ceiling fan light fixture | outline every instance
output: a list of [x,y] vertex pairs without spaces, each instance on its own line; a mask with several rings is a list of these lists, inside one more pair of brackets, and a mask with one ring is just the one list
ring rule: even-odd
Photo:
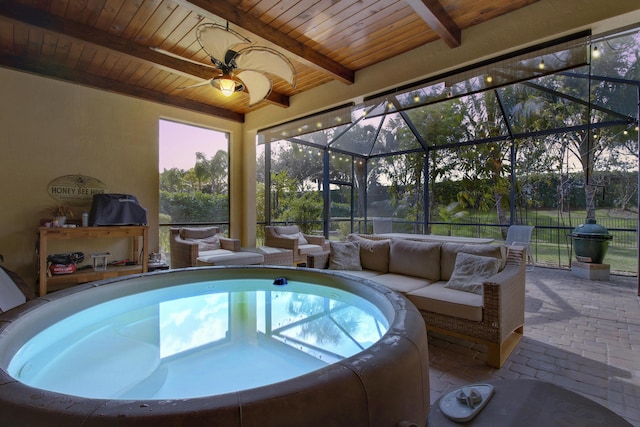
[[232,79],[222,77],[224,78],[218,79],[217,78],[219,90],[221,91],[224,96],[229,97],[235,93],[236,89],[236,82]]

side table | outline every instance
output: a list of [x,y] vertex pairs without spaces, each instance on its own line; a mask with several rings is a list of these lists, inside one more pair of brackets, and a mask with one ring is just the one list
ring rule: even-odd
[[574,392],[543,381],[523,379],[524,380],[492,380],[483,382],[494,385],[496,391],[487,404],[477,416],[468,422],[462,423],[455,422],[446,417],[440,409],[439,404],[440,400],[433,404],[428,415],[427,427],[457,427],[463,426],[486,427],[504,426],[535,427],[563,427],[572,425],[618,427],[628,427],[633,426],[620,416],[603,406]]

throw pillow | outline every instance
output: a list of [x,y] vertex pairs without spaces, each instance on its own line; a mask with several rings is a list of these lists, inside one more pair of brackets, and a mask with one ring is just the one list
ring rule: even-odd
[[447,288],[478,294],[482,294],[482,284],[484,280],[494,275],[498,272],[501,261],[496,258],[463,253],[457,253],[454,270],[450,279],[445,286]]
[[215,236],[205,237],[207,238],[198,239],[194,239],[188,238],[183,240],[191,242],[197,242],[199,251],[207,251],[219,249],[221,248],[219,237]]
[[281,234],[280,237],[293,240],[298,240],[298,244],[301,245],[308,244],[307,240],[304,236],[302,232],[297,232],[299,233],[289,234]]
[[359,245],[354,242],[330,242],[330,246],[329,269],[336,270],[342,270],[361,271],[362,267],[360,263],[360,254]]

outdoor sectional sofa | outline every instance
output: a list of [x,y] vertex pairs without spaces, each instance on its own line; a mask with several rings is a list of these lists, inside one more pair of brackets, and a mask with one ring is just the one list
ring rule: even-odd
[[[520,246],[506,246],[502,244],[464,244],[451,242],[415,241],[400,239],[382,239],[378,236],[351,234],[345,242],[331,242],[331,250],[307,255],[308,268],[330,268],[374,281],[406,296],[421,312],[427,329],[487,345],[487,364],[500,369],[523,335],[525,286],[525,248]],[[461,252],[466,255],[458,257]]]

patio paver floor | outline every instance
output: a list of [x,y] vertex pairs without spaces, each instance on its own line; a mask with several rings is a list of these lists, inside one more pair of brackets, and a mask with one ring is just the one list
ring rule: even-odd
[[432,404],[444,393],[462,385],[492,379],[508,379],[533,378],[549,382],[579,393],[609,408],[624,417],[635,426],[640,426],[640,300],[637,295],[637,277],[611,275],[610,281],[591,281],[580,278],[567,270],[536,267],[533,272],[527,272],[525,311],[525,336],[500,370],[485,365],[486,354],[483,346],[429,332],[431,399]]

